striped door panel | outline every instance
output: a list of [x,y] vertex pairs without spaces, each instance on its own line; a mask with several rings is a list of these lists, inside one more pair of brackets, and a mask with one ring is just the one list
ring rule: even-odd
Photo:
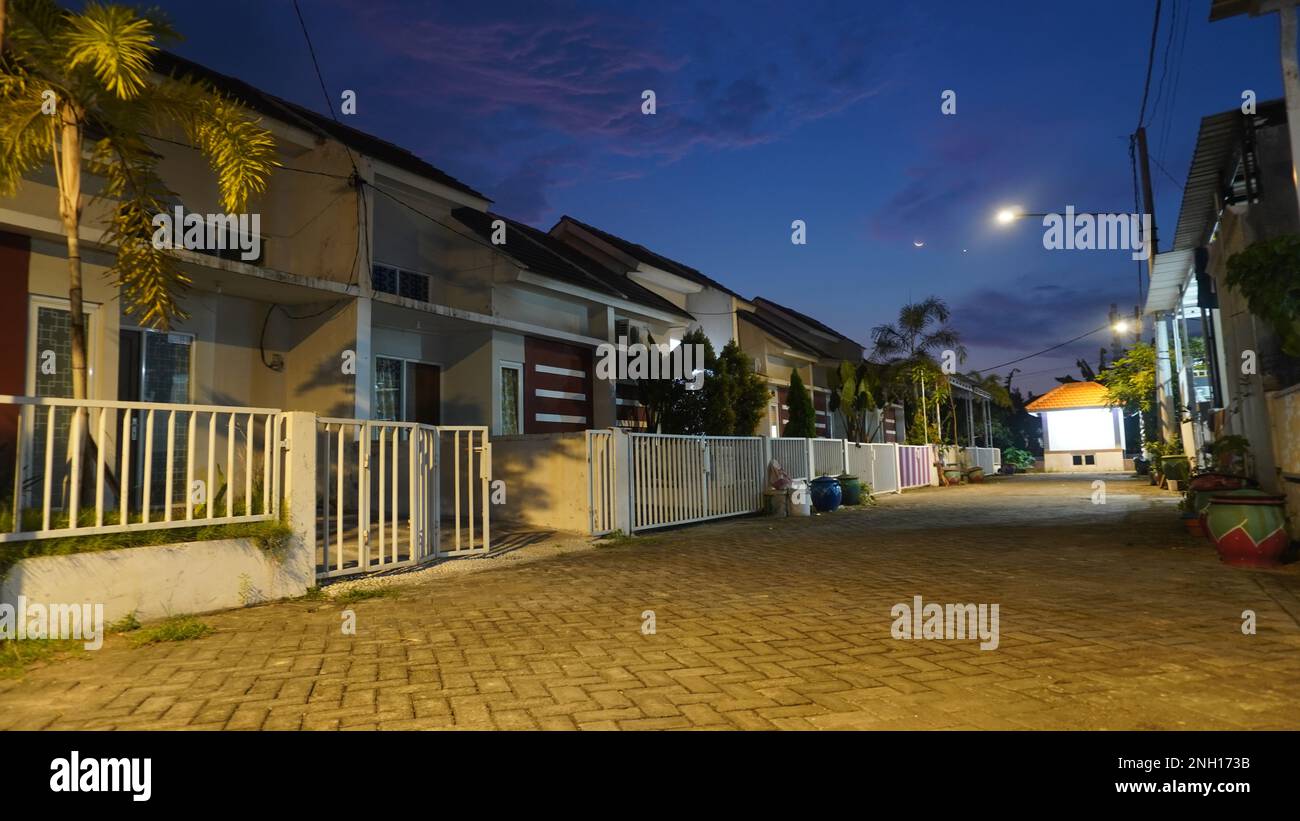
[[525,372],[524,385],[525,433],[546,433],[587,430],[592,424],[593,388],[592,356],[589,348],[554,341],[527,337],[525,341]]

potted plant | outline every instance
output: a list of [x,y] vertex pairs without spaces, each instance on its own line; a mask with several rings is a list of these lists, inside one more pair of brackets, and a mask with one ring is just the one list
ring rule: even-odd
[[857,476],[845,474],[836,477],[840,485],[842,492],[842,504],[846,505],[857,505],[861,503],[862,499],[862,484]]
[[983,483],[985,474],[983,468],[979,465],[968,468],[965,472],[965,478],[970,483]]
[[1178,491],[1187,481],[1190,474],[1190,463],[1188,457],[1184,456],[1165,455],[1162,461],[1165,480],[1169,490]]
[[1210,445],[1210,451],[1215,465],[1223,474],[1244,476],[1249,473],[1248,462],[1250,455],[1250,444],[1248,439],[1244,436],[1232,434],[1220,437]]

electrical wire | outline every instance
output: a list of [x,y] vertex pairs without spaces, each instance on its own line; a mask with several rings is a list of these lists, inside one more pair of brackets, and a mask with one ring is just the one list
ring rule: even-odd
[[1110,324],[1105,324],[1093,330],[1052,346],[1028,355],[989,367],[974,369],[981,373],[992,371],[1033,358],[1065,346],[1100,332],[1109,328]]
[[1156,0],[1154,19],[1149,50],[1148,60],[1141,106],[1137,125],[1137,129],[1144,126],[1146,115],[1146,109],[1156,54],[1162,7],[1162,0]]

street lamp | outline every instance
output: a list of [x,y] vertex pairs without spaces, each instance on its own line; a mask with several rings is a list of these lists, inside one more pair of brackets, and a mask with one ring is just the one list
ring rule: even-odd
[[1043,217],[1048,215],[1044,213],[1031,213],[1025,212],[1017,206],[1009,206],[1001,209],[995,214],[995,221],[1002,225],[1008,225],[1018,219],[1026,217]]

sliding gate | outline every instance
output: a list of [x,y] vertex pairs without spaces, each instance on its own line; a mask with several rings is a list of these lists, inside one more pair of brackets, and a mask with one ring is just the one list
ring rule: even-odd
[[766,466],[763,439],[758,437],[685,436],[656,434],[630,434],[632,531],[637,531],[756,512],[762,508]]
[[330,418],[317,419],[317,576],[327,578],[397,568],[447,556],[471,555],[488,551],[490,540],[491,449],[486,426],[434,426],[412,423]]

